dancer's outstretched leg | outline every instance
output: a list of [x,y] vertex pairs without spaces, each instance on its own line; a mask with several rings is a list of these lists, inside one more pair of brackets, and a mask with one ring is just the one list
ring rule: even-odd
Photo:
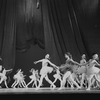
[[59,90],[60,90],[65,88],[66,80],[67,79],[63,79],[61,82],[61,84]]
[[21,87],[22,89],[21,81],[18,85],[19,89]]
[[49,79],[47,75],[46,74],[45,78],[48,83],[53,86],[53,89],[56,87],[50,79]]
[[55,83],[58,79],[59,78],[57,78],[56,77],[53,83],[54,85]]
[[88,78],[88,88],[85,90],[90,90],[91,88],[91,84],[92,86],[91,80],[93,77],[93,75],[90,75]]
[[[61,84],[63,83],[61,78],[59,78],[60,84],[60,89],[63,85]],[[63,82],[66,83],[66,82],[67,81]]]
[[15,85],[14,83],[13,89],[14,88],[19,84],[19,81],[17,81]]
[[15,87],[13,86],[18,82],[15,80],[13,84],[12,83],[11,87]]
[[81,84],[81,89],[83,87],[85,76],[84,72],[82,75]]
[[98,81],[96,81],[96,88],[99,87],[100,89],[100,85]]
[[60,86],[59,90],[64,88],[66,83],[66,79],[72,74],[70,73],[72,72],[68,71],[63,75],[63,78],[61,82],[61,86]]
[[21,83],[24,88],[26,87],[22,81]]
[[33,87],[35,85],[37,89],[37,81],[35,79]]
[[78,89],[82,88],[76,83],[78,82],[74,81],[73,77],[72,76],[71,74],[69,78],[72,82],[72,83],[76,85]]
[[21,83],[24,88],[26,87],[26,83],[23,79],[21,82]]
[[3,82],[4,78],[1,78],[0,83],[1,84]]
[[[58,78],[55,78],[55,81],[54,79],[53,84],[55,84],[55,82],[56,82]],[[51,84],[50,87],[51,88],[54,86]]]
[[[71,89],[74,89],[74,85],[72,81],[70,79],[66,80],[68,81],[68,85],[69,84]],[[69,87],[68,86],[68,88],[69,88]]]
[[24,79],[23,82],[23,83],[26,88],[27,86],[27,85]]
[[41,75],[39,82],[39,84],[36,89],[37,89],[41,88],[39,87],[42,86],[43,80],[45,76],[46,75]]
[[99,73],[95,75],[97,87],[99,87],[100,89],[100,83],[99,85],[100,81],[100,71]]
[[4,81],[6,88],[8,88],[6,80]]
[[69,84],[71,85],[71,89],[74,89],[73,83]]
[[31,84],[34,80],[31,80],[27,85],[27,87]]
[[35,82],[33,82],[32,87],[33,88],[35,84]]
[[67,79],[63,79],[61,82],[61,84],[59,90],[60,90],[65,88],[66,80]]

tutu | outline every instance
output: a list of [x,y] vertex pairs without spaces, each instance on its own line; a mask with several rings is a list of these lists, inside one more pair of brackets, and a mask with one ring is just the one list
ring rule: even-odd
[[30,77],[30,79],[35,79],[37,78],[33,75],[32,75],[28,77]]
[[86,71],[86,66],[82,66],[79,68],[78,69],[77,71],[79,74],[87,72]]
[[92,67],[92,68],[87,69],[87,75],[95,74],[99,73],[100,69],[96,67]]
[[53,70],[53,68],[52,67],[48,67],[47,66],[43,67],[40,71],[40,75],[47,74],[47,73],[51,73]]

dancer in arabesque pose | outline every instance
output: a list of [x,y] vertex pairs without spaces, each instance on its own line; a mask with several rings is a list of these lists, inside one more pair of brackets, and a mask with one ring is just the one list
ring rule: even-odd
[[33,83],[32,88],[35,86],[36,89],[37,87],[37,83],[38,85],[39,79],[38,70],[36,70],[32,68],[32,69],[29,71],[33,74],[28,77],[32,80],[27,84],[27,88],[31,83]]
[[[43,80],[44,79],[51,85],[52,85],[54,89],[56,87],[53,83],[48,77],[48,72],[49,74],[52,73],[53,69],[54,68],[50,67],[52,66],[57,69],[59,69],[55,64],[51,63],[49,59],[50,59],[49,54],[46,54],[44,59],[39,60],[34,62],[34,64],[36,64],[40,62],[42,62],[42,67],[40,71],[40,75],[41,75],[38,87],[37,88],[37,89],[41,88],[39,87],[42,86]],[[51,66],[49,66],[47,65],[50,64]]]

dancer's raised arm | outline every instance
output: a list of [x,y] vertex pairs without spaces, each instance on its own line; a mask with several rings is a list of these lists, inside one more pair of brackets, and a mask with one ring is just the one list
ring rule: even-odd
[[79,66],[85,66],[89,64],[89,62],[87,62],[83,64],[79,64]]
[[92,63],[94,63],[99,66],[100,66],[100,65],[95,59],[94,62]]
[[34,64],[36,64],[43,61],[43,59],[41,60],[35,61]]
[[6,72],[12,71],[14,69],[8,69],[10,70],[6,70]]
[[80,63],[77,62],[72,59],[70,60],[75,64],[79,65],[80,67]]
[[52,66],[58,69],[60,68],[55,65],[56,64],[51,63],[48,59],[48,63]]

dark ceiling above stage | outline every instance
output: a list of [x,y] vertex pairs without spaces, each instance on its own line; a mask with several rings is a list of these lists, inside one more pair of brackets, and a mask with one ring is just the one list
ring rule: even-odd
[[84,34],[83,33],[84,37],[84,39],[87,41],[88,47],[89,48],[91,49],[88,51],[92,52],[96,52],[100,54],[100,44],[99,46],[100,40],[100,1],[98,0],[73,0],[76,11],[77,18],[82,31]]

